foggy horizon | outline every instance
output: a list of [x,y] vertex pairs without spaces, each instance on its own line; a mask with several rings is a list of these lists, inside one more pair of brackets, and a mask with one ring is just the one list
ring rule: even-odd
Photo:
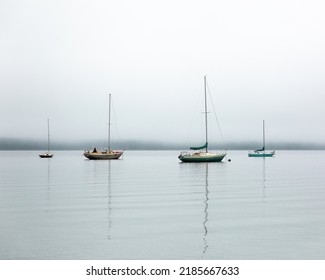
[[325,118],[324,102],[325,28],[324,3],[316,0],[294,2],[286,0],[269,3],[252,0],[246,1],[218,2],[209,0],[197,1],[99,1],[94,4],[87,1],[54,1],[28,0],[24,1],[3,1],[0,11],[1,78],[0,85],[0,138],[34,139],[41,142],[46,141],[48,117],[50,121],[50,132],[53,145],[63,140],[94,142],[107,137],[108,110],[108,94],[112,94],[112,141],[118,142],[133,139],[163,143],[187,143],[198,146],[204,138],[204,95],[203,75],[207,75],[208,87],[209,143],[223,143],[213,112],[215,111],[225,143],[262,143],[262,119],[266,124],[266,143],[314,143],[321,146],[325,141],[325,130],[319,125]]
[[[110,146],[114,149],[137,150],[177,150],[182,151],[189,150],[189,147],[196,143],[184,142],[185,143],[176,142],[151,141],[135,140],[126,140],[117,142],[113,141]],[[47,150],[47,141],[42,141],[35,139],[2,138],[0,138],[0,150]],[[107,149],[107,140],[85,141],[86,140],[73,141],[66,141],[60,140],[51,144],[51,150],[87,150],[96,147],[99,149]],[[325,144],[318,143],[296,142],[275,142],[267,144],[266,150],[325,150]],[[230,142],[226,144],[209,143],[209,150],[254,150],[262,147],[262,143],[257,141],[253,142]]]

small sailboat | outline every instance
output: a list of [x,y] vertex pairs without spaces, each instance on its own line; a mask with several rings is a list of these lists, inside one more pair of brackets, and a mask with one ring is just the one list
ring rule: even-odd
[[49,119],[47,120],[48,128],[48,151],[45,153],[39,155],[39,157],[44,158],[52,158],[54,154],[50,153],[50,136],[49,129],[50,131],[49,126]]
[[226,155],[226,153],[213,153],[208,151],[208,132],[207,113],[208,115],[207,107],[206,86],[207,88],[206,81],[206,76],[204,76],[204,86],[205,108],[205,138],[206,142],[204,145],[197,147],[190,147],[190,151],[185,152],[181,152],[181,154],[177,157],[183,162],[221,162],[222,160]]
[[103,151],[98,151],[97,148],[95,148],[91,151],[85,151],[84,154],[85,157],[92,160],[111,160],[118,159],[122,156],[123,152],[124,151],[117,151],[111,150],[110,139],[110,121],[111,113],[110,115],[111,107],[111,94],[109,94],[109,113],[108,132],[108,149],[107,149]]
[[265,148],[265,122],[263,119],[263,146],[262,148],[248,153],[248,156],[251,157],[273,157],[275,153],[275,151],[266,151]]

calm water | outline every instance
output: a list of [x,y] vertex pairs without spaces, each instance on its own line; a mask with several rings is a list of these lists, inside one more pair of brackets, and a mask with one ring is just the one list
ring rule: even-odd
[[247,151],[230,151],[227,156],[233,161],[220,163],[178,163],[178,151],[126,151],[123,159],[116,161],[90,161],[83,158],[81,151],[56,151],[53,159],[39,159],[37,151],[10,152],[0,151],[0,259],[325,259],[325,151],[278,151],[274,158],[247,158]]

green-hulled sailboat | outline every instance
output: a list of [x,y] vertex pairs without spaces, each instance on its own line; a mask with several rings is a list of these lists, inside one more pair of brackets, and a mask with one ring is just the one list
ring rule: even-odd
[[208,151],[208,129],[207,116],[208,112],[207,110],[206,83],[206,76],[204,76],[204,86],[205,108],[205,134],[206,142],[203,146],[197,147],[190,147],[190,151],[185,152],[181,152],[181,154],[177,157],[183,162],[221,162],[226,155],[226,153],[213,153]]
[[265,122],[263,119],[263,146],[262,148],[248,153],[248,156],[251,157],[273,157],[275,155],[275,151],[266,151],[265,148]]

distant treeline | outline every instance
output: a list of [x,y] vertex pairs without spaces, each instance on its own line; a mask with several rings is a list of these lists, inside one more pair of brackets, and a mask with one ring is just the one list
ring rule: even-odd
[[[155,141],[149,141],[130,140],[117,143],[112,142],[110,146],[114,149],[139,150],[186,150],[194,143],[170,143]],[[0,150],[47,150],[47,142],[28,139],[6,138],[0,138]],[[51,150],[83,150],[95,147],[100,148],[106,148],[108,144],[104,141],[98,141],[78,141],[72,142],[56,141],[51,144]],[[309,143],[300,143],[279,142],[275,143],[270,143],[267,148],[269,150],[325,150],[325,144]],[[225,145],[218,146],[215,144],[210,144],[209,149],[214,150],[252,150],[260,148],[261,143],[255,142],[232,142]]]

